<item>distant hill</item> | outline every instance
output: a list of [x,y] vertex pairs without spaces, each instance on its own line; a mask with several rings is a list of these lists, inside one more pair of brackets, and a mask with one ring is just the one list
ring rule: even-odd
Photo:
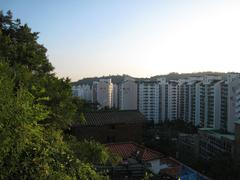
[[[136,78],[132,77],[133,78],[137,80],[147,80],[145,79],[155,80],[159,78],[165,77],[168,80],[175,80],[192,77],[209,75],[214,76],[226,76],[226,73],[218,72],[205,72],[187,73],[177,73],[173,72],[166,75],[158,75],[148,78]],[[87,84],[92,85],[93,81],[99,81],[99,79],[103,79],[103,78],[107,79],[111,78],[113,83],[116,84],[117,84],[123,81],[125,77],[130,77],[132,76],[127,75],[123,74],[125,75],[113,75],[98,77],[94,77],[84,78],[75,82],[72,82],[72,85]]]
[[225,76],[226,74],[227,73],[217,72],[204,72],[188,73],[179,73],[181,74],[177,73],[173,72],[174,73],[170,73],[166,75],[159,75],[151,77],[152,80],[153,78],[153,80],[158,78],[165,77],[166,77],[167,80],[175,80],[187,78],[192,77],[196,77],[208,75],[213,76]]
[[95,81],[99,81],[99,79],[107,79],[111,78],[112,79],[112,83],[115,84],[117,84],[123,81],[125,77],[131,77],[127,75],[111,75],[109,76],[95,77],[85,78],[72,83],[72,85],[86,84],[93,85],[91,84]]

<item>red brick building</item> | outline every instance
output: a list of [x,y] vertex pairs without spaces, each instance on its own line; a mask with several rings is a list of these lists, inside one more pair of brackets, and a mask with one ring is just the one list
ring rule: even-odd
[[144,116],[140,112],[133,110],[135,111],[109,111],[93,112],[89,112],[84,114],[86,120],[86,124],[77,124],[72,127],[72,133],[80,139],[89,139],[91,138],[102,143],[117,142],[124,142],[129,141],[140,142],[142,141],[144,121],[145,121]]

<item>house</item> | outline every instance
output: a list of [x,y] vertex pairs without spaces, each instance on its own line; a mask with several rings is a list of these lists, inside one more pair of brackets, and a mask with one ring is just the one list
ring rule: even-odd
[[155,174],[158,174],[160,166],[159,167],[160,161],[160,159],[165,156],[164,155],[158,152],[140,145],[133,142],[129,142],[125,143],[114,143],[106,144],[106,147],[113,153],[120,155],[120,157],[122,157],[124,165],[125,164],[131,164],[131,162],[135,161],[136,163],[139,162],[145,164],[148,168],[151,171]]
[[169,177],[169,179],[194,180],[205,180],[210,179],[184,164],[180,162],[173,158],[164,156],[164,155],[159,152],[155,151],[144,146],[133,142],[127,142],[125,143],[114,143],[106,144],[106,146],[109,150],[111,152],[117,154],[121,157],[122,157],[122,161],[119,165],[118,167],[123,165],[127,166],[129,171],[129,175],[135,174],[136,168],[132,168],[138,165],[142,165],[142,170],[146,170],[147,169],[152,172],[155,176],[160,177],[164,175]]
[[119,142],[129,141],[142,142],[143,128],[145,120],[144,116],[137,110],[126,110],[124,111],[108,111],[88,112],[83,114],[86,120],[86,123],[80,124],[75,124],[72,128],[72,132],[77,138],[82,139],[93,139],[102,143]]

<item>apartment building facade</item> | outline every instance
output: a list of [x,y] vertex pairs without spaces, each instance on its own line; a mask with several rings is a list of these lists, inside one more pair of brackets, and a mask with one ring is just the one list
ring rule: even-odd
[[80,85],[72,86],[73,95],[81,98],[82,99],[83,99],[89,102],[92,100],[92,91],[91,86],[87,84],[82,84],[84,85]]
[[99,103],[101,107],[117,108],[120,110],[135,110],[137,109],[145,115],[146,119],[152,120],[156,123],[162,122],[167,120],[171,121],[172,120],[180,119],[190,123],[196,126],[208,128],[220,129],[224,132],[234,132],[235,128],[234,122],[240,119],[240,75],[238,74],[229,73],[225,76],[215,76],[193,77],[187,79],[173,80],[166,80],[166,78],[161,78],[154,80],[149,80],[135,81],[131,78],[126,79],[117,85],[112,83],[110,79],[101,79],[97,82],[93,82],[92,86],[88,85],[73,86],[73,94],[78,96],[88,101],[91,99],[93,103]]
[[181,80],[179,80],[179,85],[178,112],[178,117],[186,122],[190,122],[196,126],[209,128],[220,129],[225,132],[234,132],[234,123],[238,118],[238,110],[239,106],[237,105],[238,99],[238,90],[240,87],[239,85],[240,81],[239,74],[229,74],[224,78],[220,76],[208,76],[197,78],[192,78]]
[[136,110],[137,108],[137,101],[138,97],[137,88],[137,83],[133,80],[135,79],[125,79],[124,81],[119,84],[119,89],[118,87],[119,95],[119,110]]
[[228,154],[234,157],[235,153],[235,135],[233,134],[223,133],[218,130],[210,128],[202,128],[200,129],[199,130],[199,156],[201,159],[208,160],[212,159],[218,156],[220,156],[224,154]]
[[159,94],[160,88],[160,83],[157,81],[142,81],[138,83],[138,110],[144,115],[147,120],[150,120],[154,122],[155,123],[159,123],[160,119],[160,92]]
[[167,82],[165,78],[160,78],[154,81],[142,81],[138,82],[138,108],[140,112],[144,114],[147,120],[153,120],[155,124],[156,123],[159,123],[168,120],[176,120],[178,117],[178,82],[176,81],[171,81]]
[[112,108],[113,106],[113,82],[112,84],[111,79],[100,79],[98,83],[97,84],[97,102],[102,106],[100,107],[105,107]]
[[167,102],[168,100],[167,107],[167,119],[170,120],[177,120],[178,118],[178,112],[177,114],[178,110],[177,111],[178,107],[178,87],[179,89],[178,82],[173,80],[168,82],[167,91],[168,91],[168,95]]
[[227,127],[227,131],[233,133],[235,129],[235,123],[238,119],[239,121],[240,104],[239,106],[240,102],[239,94],[240,92],[240,78],[235,76],[236,77],[230,76],[227,81],[227,90],[228,88],[227,95],[227,121],[226,123]]

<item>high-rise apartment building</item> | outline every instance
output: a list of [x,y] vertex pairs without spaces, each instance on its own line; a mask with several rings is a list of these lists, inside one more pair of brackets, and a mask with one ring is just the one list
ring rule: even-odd
[[168,81],[167,83],[166,78],[158,78],[157,80],[159,84],[159,122],[169,120],[169,112],[168,114],[169,106],[169,99],[168,101],[169,94],[168,87],[169,89]]
[[92,103],[97,103],[97,90],[98,82],[96,81],[94,81],[92,85]]
[[91,101],[92,97],[92,91],[91,86],[86,84],[81,84],[83,85],[72,86],[73,95],[78,97],[87,101]]
[[113,106],[113,82],[112,84],[111,79],[100,79],[98,83],[97,84],[97,102],[102,106],[100,107],[105,107],[112,108]]
[[177,81],[171,81],[167,82],[165,78],[161,78],[154,81],[140,81],[138,85],[138,107],[139,111],[143,113],[148,120],[153,120],[155,124],[166,120],[176,120],[178,117],[177,109],[178,107],[178,85]]
[[[228,77],[226,84],[227,88],[227,102],[225,106],[223,107],[227,107],[227,118],[226,122],[224,122],[224,125],[227,125],[227,131],[230,132],[234,132],[235,128],[235,121],[239,120],[239,112],[240,104],[239,106],[240,100],[239,96],[240,88],[240,78],[238,74],[230,74]],[[222,121],[224,121],[225,120],[223,118]],[[222,112],[225,112],[225,108],[224,111]]]
[[221,84],[222,82],[221,77],[207,76],[206,75],[200,85],[200,94],[199,92],[200,97],[196,97],[200,99],[200,120],[199,124],[201,127],[205,127],[218,129],[220,128],[220,124],[221,110],[220,112],[221,106]]
[[159,82],[157,81],[140,81],[138,85],[138,108],[140,112],[144,115],[147,120],[151,120],[155,122],[153,123],[159,123],[160,117],[160,97],[159,88],[160,90]]
[[219,129],[223,132],[228,132],[233,133],[235,128],[235,121],[240,120],[240,74],[234,73],[230,73],[223,76],[213,76],[191,77],[186,79],[174,80],[166,80],[166,78],[161,78],[154,80],[144,80],[136,82],[134,79],[128,77],[122,82],[117,85],[112,84],[111,79],[101,79],[97,82],[93,82],[92,86],[86,85],[72,86],[73,94],[82,98],[88,101],[90,100],[94,103],[98,102],[102,108],[107,107],[111,108],[114,107],[120,110],[133,110],[138,109],[148,120],[152,120],[157,123],[169,120],[169,121],[179,119],[189,122],[196,126],[207,128]]
[[185,110],[186,112],[185,108],[186,110],[187,97],[188,97],[186,92],[188,80],[186,79],[180,79],[178,82],[178,118],[181,120],[185,119]]
[[125,79],[124,81],[119,84],[119,89],[118,87],[119,93],[119,110],[136,110],[137,108],[137,83],[132,79]]
[[174,120],[178,119],[177,112],[178,112],[177,108],[178,110],[178,82],[173,80],[168,82],[167,91],[168,91],[168,95],[167,102],[168,100],[167,107],[167,119],[170,120]]
[[113,96],[112,100],[113,102],[112,103],[112,107],[114,107],[116,109],[120,108],[119,107],[119,92],[118,85],[117,84],[113,84],[113,93],[112,91]]
[[240,87],[236,92],[236,106],[235,104],[236,110],[235,108],[236,118],[237,120],[235,121],[240,121]]
[[200,102],[199,98],[200,94],[200,82],[202,81],[202,77],[192,77],[188,79],[180,79],[178,83],[179,86],[178,91],[179,96],[178,99],[178,118],[185,121],[190,122],[195,125],[199,125],[199,114]]

